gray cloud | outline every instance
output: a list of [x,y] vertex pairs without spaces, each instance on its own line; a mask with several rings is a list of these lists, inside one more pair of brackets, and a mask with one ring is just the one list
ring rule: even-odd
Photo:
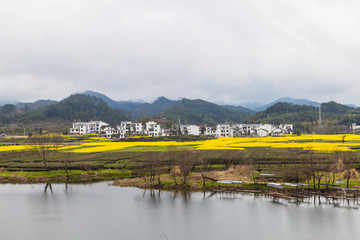
[[283,0],[237,1],[233,0],[219,1],[204,0],[194,1],[159,0],[155,1],[135,0],[129,1],[107,0],[37,1],[13,0],[0,2],[0,80],[2,92],[0,101],[11,100],[30,101],[40,99],[61,99],[72,93],[89,89],[104,93],[117,100],[132,99],[143,99],[149,101],[162,95],[175,99],[182,97],[201,98],[211,101],[227,103],[239,103],[249,101],[269,101],[286,96],[322,101],[336,100],[340,102],[360,104],[357,96],[360,89],[359,79],[360,39],[360,17],[357,12],[360,4],[356,1],[287,1]]

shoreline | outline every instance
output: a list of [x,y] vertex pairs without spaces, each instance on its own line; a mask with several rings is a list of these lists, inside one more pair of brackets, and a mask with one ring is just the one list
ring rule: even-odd
[[[333,199],[360,199],[360,190],[351,188],[347,189],[343,188],[324,188],[316,189],[308,187],[286,187],[282,189],[275,188],[267,185],[268,182],[260,182],[254,183],[249,180],[241,183],[228,184],[211,181],[204,181],[201,173],[192,173],[184,184],[182,177],[172,178],[168,175],[161,175],[159,184],[159,180],[154,178],[150,181],[149,176],[144,177],[134,176],[132,171],[118,170],[88,170],[90,171],[82,170],[55,170],[51,171],[27,172],[14,172],[4,171],[0,172],[0,184],[26,184],[49,183],[93,183],[103,181],[112,181],[111,185],[122,187],[131,187],[143,189],[171,191],[196,192],[229,193],[241,193],[260,194],[270,196],[277,198],[292,200],[309,198],[315,196],[320,196]],[[214,172],[209,172],[209,174],[214,174]]]
[[330,188],[329,189],[323,188],[319,189],[309,188],[287,188],[279,189],[267,186],[267,183],[258,183],[254,185],[253,183],[229,184],[211,183],[205,187],[198,182],[194,182],[189,184],[177,184],[166,182],[163,184],[159,184],[151,182],[144,182],[142,178],[125,179],[118,179],[114,181],[113,186],[126,187],[132,187],[147,190],[181,191],[194,192],[201,192],[224,193],[235,194],[240,193],[259,194],[276,198],[290,200],[296,200],[319,196],[331,199],[341,199],[356,200],[360,198],[360,190],[356,189]]
[[132,178],[132,171],[110,170],[105,169],[103,170],[88,170],[90,171],[82,170],[67,170],[69,171],[61,170],[42,171],[34,172],[27,172],[23,171],[15,172],[6,171],[0,172],[0,184],[24,184],[47,183],[74,183],[106,181],[113,181],[117,179],[124,178]]

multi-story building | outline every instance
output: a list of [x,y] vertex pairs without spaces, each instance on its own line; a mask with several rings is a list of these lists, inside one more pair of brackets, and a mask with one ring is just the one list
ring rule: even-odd
[[117,127],[118,130],[125,131],[125,134],[130,135],[138,135],[143,133],[143,128],[142,123],[134,123],[130,121],[122,121]]
[[233,132],[232,127],[228,124],[218,124],[216,127],[216,137],[233,137]]
[[107,123],[100,121],[91,121],[89,122],[73,122],[73,126],[74,127],[70,128],[70,134],[100,134],[101,128],[108,125]]
[[280,136],[286,134],[293,134],[293,125],[291,124],[281,124],[274,130],[273,135],[274,136]]
[[200,126],[194,125],[180,125],[180,129],[182,134],[185,135],[194,135],[199,136],[201,132]]
[[119,135],[120,138],[119,131],[118,129],[115,129],[108,125],[101,127],[101,135],[104,137],[110,138],[114,138],[114,137]]
[[145,131],[147,135],[148,133],[148,136],[152,137],[156,137],[161,136],[161,129],[160,124],[157,123],[153,121],[148,121],[147,123],[146,121],[145,127]]
[[275,129],[276,128],[272,125],[270,124],[260,124],[256,130],[256,136],[261,137],[263,137],[270,136]]

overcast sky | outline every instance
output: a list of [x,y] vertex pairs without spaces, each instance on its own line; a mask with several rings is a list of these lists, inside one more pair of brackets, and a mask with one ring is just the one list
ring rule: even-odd
[[139,99],[151,101],[161,95],[175,100],[182,97],[191,98],[200,98],[214,102],[234,104],[252,101],[269,102],[281,97],[305,98],[321,102],[333,100],[343,103],[360,104],[360,1],[352,0],[341,1],[327,0],[251,0],[84,0],[0,0],[0,101],[31,101],[41,99],[60,100],[73,93],[88,90],[101,92],[116,100]]

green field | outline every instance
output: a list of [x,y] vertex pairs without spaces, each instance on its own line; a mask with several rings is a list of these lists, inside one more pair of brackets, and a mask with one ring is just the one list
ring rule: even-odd
[[[360,143],[358,137],[353,135],[344,136],[334,135],[325,136],[305,135],[300,138],[288,136],[284,138],[242,138],[196,139],[166,139],[158,142],[150,138],[114,141],[94,136],[61,136],[61,140],[56,146],[49,144],[49,148],[43,148],[40,144],[34,145],[29,138],[0,138],[0,148],[14,148],[10,151],[0,151],[0,178],[2,182],[14,182],[65,181],[69,178],[73,181],[86,181],[131,177],[143,177],[169,174],[174,165],[190,168],[190,173],[204,173],[211,175],[215,172],[222,172],[227,171],[232,167],[246,167],[257,174],[270,173],[277,175],[277,181],[288,182],[308,182],[316,180],[322,184],[329,182],[330,175],[340,179],[345,179],[343,172],[347,169],[359,169],[360,154],[354,146]],[[313,148],[285,147],[287,145],[292,146],[302,144],[335,145],[339,151],[317,151]],[[229,177],[245,180],[251,182],[250,172],[245,171]],[[342,163],[341,169],[334,170],[334,166],[340,159]],[[358,178],[354,176],[350,185],[358,185]],[[352,146],[351,150],[341,151],[345,146]],[[243,147],[236,148],[235,144],[239,144]],[[275,147],[280,144],[284,147]],[[107,148],[103,151],[98,150]]]

